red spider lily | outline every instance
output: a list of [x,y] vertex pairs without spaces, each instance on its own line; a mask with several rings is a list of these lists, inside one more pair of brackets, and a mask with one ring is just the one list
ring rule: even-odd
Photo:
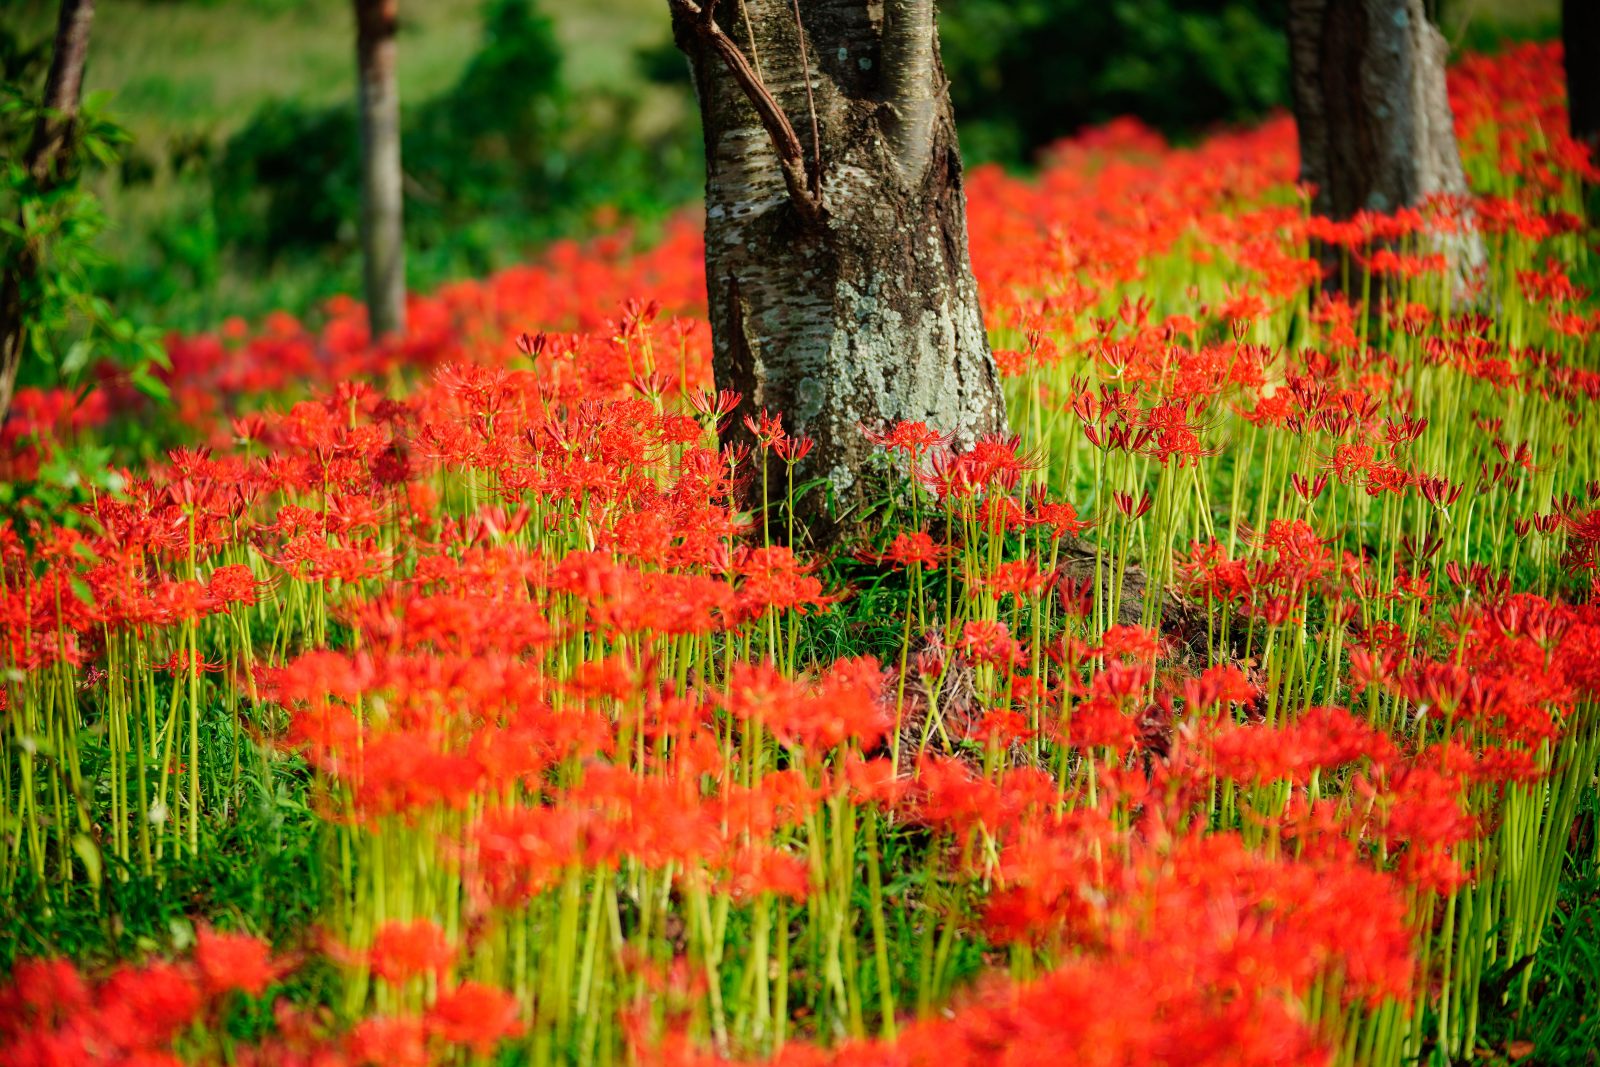
[[1291,484],[1297,494],[1304,502],[1309,503],[1320,497],[1328,483],[1328,477],[1326,473],[1320,473],[1313,479],[1308,479],[1296,472],[1290,476]]
[[421,1018],[406,1016],[376,1016],[360,1020],[344,1039],[342,1048],[351,1063],[368,1067],[426,1067],[434,1060],[428,1051],[426,1024]]
[[519,1018],[520,1011],[514,997],[500,990],[469,980],[452,991],[442,994],[425,1015],[425,1025],[429,1033],[446,1042],[467,1046],[480,1055],[488,1055],[500,1041],[518,1036],[526,1029]]
[[1119,624],[1107,629],[1102,637],[1102,646],[1098,654],[1109,658],[1113,657],[1144,662],[1153,662],[1161,651],[1164,641],[1157,632],[1138,626]]
[[741,579],[737,594],[739,617],[744,618],[770,610],[794,609],[803,614],[823,608],[837,600],[837,596],[824,594],[820,581],[810,575],[815,565],[800,562],[786,546],[769,546],[758,548],[741,548],[734,560],[735,571]]
[[911,534],[897,533],[881,560],[899,567],[931,569],[948,556],[948,551],[935,543],[929,534],[919,531]]
[[247,565],[235,564],[220,567],[213,571],[207,583],[207,594],[220,610],[226,611],[230,605],[250,606],[256,603],[258,588],[263,584],[256,580]]
[[1287,780],[1302,784],[1314,770],[1333,770],[1363,757],[1382,767],[1399,755],[1389,737],[1341,708],[1321,707],[1311,709],[1290,725],[1274,729],[1259,725],[1220,724],[1208,741],[1216,775],[1241,782]]
[[[1567,208],[1594,163],[1566,134],[1555,52],[1534,46],[1451,74],[1473,177],[1496,194],[1341,221],[1310,219],[1293,199],[1293,126],[1281,119],[1177,149],[1129,121],[1057,145],[1035,181],[977,167],[966,179],[972,249],[1020,437],[954,440],[916,421],[863,431],[899,465],[932,531],[890,528],[863,559],[945,575],[883,583],[871,603],[902,595],[900,670],[826,651],[866,619],[804,620],[834,603],[825,557],[761,546],[736,501],[758,475],[750,443],[712,443],[744,399],[712,390],[698,234],[673,224],[662,246],[626,256],[620,239],[553,247],[542,262],[414,298],[408,340],[374,344],[359,304],[336,300],[316,330],[286,316],[170,342],[175,409],[196,442],[96,493],[75,524],[0,523],[0,705],[20,741],[5,752],[12,866],[73,907],[100,903],[89,845],[152,882],[249,796],[198,751],[233,726],[241,759],[304,759],[307,807],[327,826],[334,1015],[281,1004],[258,1040],[218,1034],[237,989],[260,997],[288,968],[259,942],[203,928],[196,957],[77,971],[24,960],[0,991],[0,1061],[173,1061],[420,1063],[492,1053],[686,1063],[775,1054],[786,1062],[983,1063],[1097,1055],[1109,1062],[1324,1063],[1336,1048],[1465,1050],[1485,964],[1530,955],[1549,920],[1547,894],[1588,782],[1600,623],[1600,532],[1586,459],[1600,379],[1581,359],[1596,322],[1567,257],[1584,222]],[[65,394],[38,394],[0,434],[7,472],[38,472],[54,444],[130,404],[112,385],[80,411]],[[1433,238],[1473,226],[1508,260],[1479,303],[1445,302]],[[1371,301],[1324,290],[1312,237],[1387,278]],[[773,412],[751,413],[749,433],[791,466],[816,453]],[[1092,527],[1044,488],[1091,493],[1115,521],[1087,546],[1061,544]],[[262,390],[300,390],[277,412],[240,416]],[[968,952],[974,935],[1006,947],[1011,973]],[[981,966],[970,986],[948,990],[949,952]],[[362,382],[421,376],[402,400]]]
[[1028,519],[1030,525],[1047,527],[1051,532],[1051,537],[1058,539],[1064,536],[1074,536],[1091,527],[1092,523],[1079,519],[1076,508],[1071,503],[1061,502],[1048,502],[1040,496],[1033,500]]
[[756,440],[759,446],[765,449],[777,449],[786,441],[787,436],[783,428],[781,414],[773,414],[763,409],[757,418],[746,416],[743,421],[746,429]]
[[223,662],[208,662],[197,653],[191,654],[187,649],[175,649],[166,661],[150,666],[152,670],[165,672],[175,675],[185,675],[191,672],[204,673],[216,673],[226,670],[227,664]]
[[953,439],[953,435],[932,430],[924,422],[902,420],[883,432],[874,431],[865,426],[860,426],[859,430],[867,440],[876,446],[901,453],[910,458],[915,459],[948,445]]
[[1025,659],[1020,642],[1012,636],[1005,623],[974,620],[966,624],[957,647],[977,662],[1004,669],[1023,665]]
[[218,933],[207,927],[201,927],[196,934],[195,960],[198,967],[203,990],[212,995],[237,990],[257,997],[279,977],[282,968],[272,960],[270,946],[253,936],[236,933]]
[[707,418],[719,420],[736,409],[743,398],[739,392],[725,389],[714,393],[708,389],[701,389],[689,395],[688,401],[692,409]]
[[1227,704],[1247,704],[1255,700],[1261,693],[1260,687],[1252,684],[1236,665],[1224,664],[1206,668],[1197,678],[1185,680],[1183,688],[1185,703],[1192,708],[1203,708]]
[[456,960],[456,951],[436,924],[424,919],[408,923],[387,923],[374,934],[370,957],[373,973],[389,982],[402,982],[424,974],[445,975]]
[[1009,595],[1019,600],[1040,597],[1050,582],[1050,575],[1040,571],[1034,559],[1000,563],[990,574],[977,576],[976,583],[997,597]]
[[792,465],[798,463],[808,455],[816,444],[815,440],[809,436],[801,437],[788,436],[774,443],[774,451],[786,462]]
[[1136,520],[1143,517],[1153,505],[1154,499],[1149,493],[1145,493],[1136,500],[1131,493],[1117,491],[1112,494],[1114,504],[1119,512],[1130,519]]

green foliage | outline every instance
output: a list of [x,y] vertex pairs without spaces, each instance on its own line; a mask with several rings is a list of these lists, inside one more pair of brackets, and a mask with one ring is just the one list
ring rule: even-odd
[[[47,72],[49,60],[48,39],[24,40],[11,28],[0,22],[0,84],[8,87],[8,92],[16,92],[13,87],[42,85]],[[0,159],[20,159],[25,149],[31,130],[19,122],[7,121],[0,124]]]
[[[947,0],[941,12],[941,48],[966,152],[972,161],[1024,162],[1038,149],[1081,128],[1132,114],[1170,136],[1185,137],[1215,124],[1246,122],[1290,103],[1289,60],[1282,0]],[[1491,52],[1513,40],[1552,38],[1560,28],[1554,12],[1537,11],[1538,5],[1457,2],[1427,5],[1457,51]]]
[[[1528,41],[1550,40],[1561,36],[1559,12],[1531,12],[1518,19],[1508,19],[1478,12],[1469,5],[1459,3],[1445,9],[1443,26],[1455,52],[1493,54],[1517,43]],[[1452,26],[1452,15],[1457,23]]]
[[74,445],[57,443],[48,452],[33,479],[0,481],[0,521],[8,522],[26,544],[35,529],[44,529],[56,524],[77,527],[82,525],[83,517],[79,509],[93,500],[96,495],[120,493],[125,486],[123,477],[111,464],[115,449],[111,444],[91,442]]
[[[1484,999],[1488,1009],[1483,1023],[1480,1054],[1488,1058],[1489,1050],[1514,1049],[1517,1042],[1531,1042],[1537,1051],[1539,1064],[1593,1067],[1600,1044],[1600,922],[1600,794],[1590,792],[1586,798],[1571,836],[1556,909],[1535,958],[1512,961],[1498,969]],[[1529,1000],[1522,1006],[1515,987],[1526,980]],[[1489,1062],[1515,1062],[1510,1055]]]
[[[482,45],[452,88],[430,100],[402,102],[402,156],[406,179],[406,236],[413,284],[500,267],[537,242],[579,231],[600,204],[615,204],[629,214],[656,215],[692,196],[698,181],[694,148],[671,136],[646,142],[631,136],[638,100],[626,93],[589,94],[580,100],[569,91],[562,75],[562,52],[550,20],[529,0],[486,0]],[[213,177],[216,240],[224,250],[258,263],[272,263],[304,253],[353,248],[360,200],[357,114],[352,100],[325,109],[284,102],[268,106],[228,141]]]
[[973,158],[1020,161],[1040,147],[1083,126],[1130,113],[1169,133],[1185,133],[1209,124],[1247,120],[1288,101],[1288,58],[1281,3],[1274,0],[950,0],[941,13],[942,52],[966,150]]
[[[306,767],[299,760],[269,756],[252,745],[242,763],[228,818],[206,826],[198,854],[167,856],[159,873],[144,873],[89,843],[104,868],[100,891],[92,897],[61,895],[23,871],[9,893],[11,904],[0,916],[0,973],[8,973],[19,957],[60,955],[103,960],[182,951],[191,946],[197,921],[252,930],[277,939],[302,935],[324,905],[317,858],[322,844],[320,823],[308,804]],[[227,761],[239,743],[225,724],[225,710],[217,706],[203,752],[219,779],[228,779]],[[105,755],[96,729],[84,752],[93,768]]]
[[292,102],[275,102],[262,109],[229,143],[213,176],[215,217],[220,240],[268,258],[286,249],[327,244],[339,239],[341,224],[353,225],[359,209],[359,185],[354,153],[359,137],[354,111],[342,108],[314,111]]
[[100,93],[85,98],[63,158],[43,182],[24,166],[25,151],[17,151],[38,123],[43,109],[33,102],[37,92],[11,83],[0,88],[0,142],[7,150],[5,163],[0,164],[0,268],[17,276],[26,328],[21,383],[78,384],[99,364],[108,363],[123,368],[132,384],[153,397],[164,396],[165,388],[152,371],[167,363],[157,330],[120,314],[95,284],[94,269],[102,262],[97,243],[109,224],[98,200],[83,180],[86,166],[115,167],[127,136],[106,113]]

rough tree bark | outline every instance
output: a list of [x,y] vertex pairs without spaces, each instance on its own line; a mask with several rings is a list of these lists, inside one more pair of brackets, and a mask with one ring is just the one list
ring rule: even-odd
[[361,229],[365,296],[373,339],[405,332],[405,297],[399,92],[396,68],[398,0],[355,0],[361,136],[362,202]]
[[[41,193],[64,179],[71,159],[71,149],[81,97],[82,81],[94,11],[93,0],[62,0],[43,100],[44,113],[38,119],[22,163],[29,177]],[[38,272],[38,249],[25,243],[0,277],[0,424],[4,421],[15,392],[16,381],[26,349],[28,324],[25,290]]]
[[1600,4],[1593,0],[1562,0],[1562,33],[1569,104],[1569,124],[1572,137],[1588,145],[1594,158],[1600,161]]
[[[1448,46],[1441,33],[1427,20],[1421,0],[1289,0],[1288,14],[1294,110],[1299,134],[1302,180],[1317,187],[1313,207],[1320,215],[1343,221],[1363,210],[1388,214],[1437,195],[1465,197],[1470,192],[1462,168],[1445,81]],[[1458,274],[1482,260],[1481,240],[1469,233],[1442,243],[1455,260]]]
[[[861,463],[872,449],[857,427],[879,428],[899,420],[921,420],[965,443],[1006,428],[1004,404],[969,262],[961,159],[939,52],[933,0],[670,0],[676,41],[691,62],[705,134],[708,173],[706,191],[706,268],[717,386],[743,393],[739,417],[765,409],[783,414],[785,429],[817,441],[804,470],[829,479],[841,502],[859,498]],[[742,418],[734,417],[729,434],[743,436]]]

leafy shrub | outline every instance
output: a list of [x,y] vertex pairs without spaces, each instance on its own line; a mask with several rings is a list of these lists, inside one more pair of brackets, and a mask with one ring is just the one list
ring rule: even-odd
[[86,169],[117,166],[127,134],[106,114],[100,93],[84,98],[71,137],[49,181],[41,182],[24,166],[25,146],[42,113],[34,86],[0,82],[0,144],[6,151],[0,158],[0,270],[16,273],[25,329],[19,384],[81,385],[97,369],[124,375],[131,384],[154,397],[165,392],[153,369],[166,365],[157,330],[124,316],[96,283],[96,270],[103,261],[100,239],[109,224],[99,200],[84,181]]
[[1169,133],[1182,133],[1209,124],[1248,119],[1288,100],[1288,54],[1280,0],[949,0],[941,14],[941,47],[966,150],[977,159],[1021,160],[1041,146],[1082,126],[1131,113]]
[[[602,203],[616,203],[630,213],[655,214],[692,196],[698,183],[695,149],[670,136],[649,144],[632,135],[633,99],[617,94],[574,98],[562,79],[562,55],[550,21],[530,0],[486,0],[483,44],[453,87],[431,100],[402,103],[402,157],[405,174],[405,222],[413,281],[491,269],[536,242],[572,232]],[[264,263],[295,253],[354,245],[360,198],[357,115],[354,100],[324,109],[282,102],[263,109],[227,143],[213,178],[217,237],[225,248]]]

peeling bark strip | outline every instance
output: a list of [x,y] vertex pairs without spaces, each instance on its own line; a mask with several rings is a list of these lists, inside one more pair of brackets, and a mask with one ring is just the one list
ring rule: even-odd
[[[63,180],[70,158],[70,148],[80,104],[82,81],[94,11],[93,0],[62,0],[43,100],[46,112],[38,118],[23,163],[28,176],[42,193]],[[37,249],[26,243],[0,279],[0,424],[4,421],[14,395],[17,378],[27,343],[27,315],[22,292],[38,271]]]
[[[718,385],[744,394],[739,417],[764,408],[783,413],[785,428],[818,441],[802,474],[827,477],[846,506],[864,492],[857,475],[871,449],[858,430],[908,418],[953,433],[962,445],[1006,428],[1004,404],[969,262],[961,165],[930,0],[724,0],[719,24],[714,0],[669,0],[676,38],[693,69],[707,145],[706,268]],[[818,140],[809,157],[794,127],[814,113]],[[731,434],[743,438],[742,418],[735,417]],[[759,76],[744,58],[761,56]]]
[[[692,0],[669,0],[676,15],[680,15],[693,27],[698,49],[711,51],[725,65],[727,74],[746,97],[771,141],[778,164],[795,207],[810,222],[816,222],[821,213],[820,172],[808,171],[804,152],[797,135],[783,108],[771,95],[761,77],[750,66],[739,47],[721,28],[715,20],[717,0],[705,0],[703,8]],[[807,106],[812,104],[808,83]]]
[[405,332],[403,214],[399,95],[396,67],[398,0],[355,0],[361,143],[362,205],[361,228],[365,295],[372,338]]
[[[1457,146],[1445,78],[1448,44],[1426,17],[1421,0],[1290,0],[1288,13],[1294,105],[1301,149],[1301,180],[1316,186],[1315,212],[1342,221],[1363,210],[1389,214],[1437,195],[1464,197],[1469,193]],[[1481,243],[1475,235],[1444,243],[1444,251],[1455,256],[1459,267],[1482,261]]]

